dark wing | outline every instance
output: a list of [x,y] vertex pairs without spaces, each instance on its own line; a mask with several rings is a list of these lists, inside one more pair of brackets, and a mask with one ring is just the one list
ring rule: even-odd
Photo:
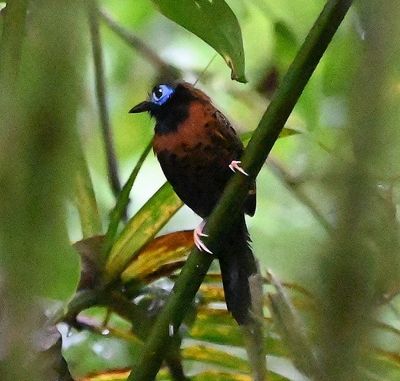
[[[223,136],[226,141],[228,141],[231,147],[235,154],[234,160],[239,160],[242,155],[244,148],[243,144],[231,124],[225,116],[217,109],[214,115],[218,122],[217,124],[220,128],[218,132]],[[246,214],[252,216],[255,214],[256,206],[256,182],[254,181],[251,185],[248,194],[247,198],[244,205]]]

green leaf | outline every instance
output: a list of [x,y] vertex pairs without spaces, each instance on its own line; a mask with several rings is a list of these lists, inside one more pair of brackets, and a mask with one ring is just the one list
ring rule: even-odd
[[[195,321],[193,325],[190,329],[189,334],[192,339],[199,340],[216,344],[227,345],[231,346],[244,347],[245,344],[243,334],[238,326],[233,320],[230,314],[225,310],[218,310],[210,308],[201,308],[198,313]],[[265,349],[269,355],[282,356],[287,356],[288,352],[283,343],[277,335],[271,332],[265,339]]]
[[109,279],[114,279],[122,272],[133,257],[144,245],[151,241],[156,234],[178,210],[183,205],[182,202],[175,193],[169,183],[165,183],[150,199],[139,211],[137,214],[130,219],[121,234],[112,247],[106,266],[106,276]]
[[133,259],[131,263],[122,274],[121,277],[124,283],[134,279],[139,279],[148,282],[156,279],[160,277],[168,275],[177,268],[181,267],[193,247],[193,231],[180,231],[161,236],[148,243]]
[[304,325],[294,306],[283,288],[282,283],[270,272],[268,273],[270,282],[275,288],[276,294],[269,294],[271,313],[274,321],[281,335],[292,355],[292,358],[296,367],[312,378],[318,378],[323,374],[311,343],[309,339]]
[[227,352],[213,348],[203,345],[197,345],[183,348],[181,352],[182,358],[186,360],[199,361],[203,363],[213,364],[216,365],[242,372],[247,373],[250,371],[247,361],[236,356],[227,353]]
[[221,285],[209,284],[201,284],[200,289],[201,296],[203,303],[225,302],[224,293],[223,289]]
[[[237,373],[232,373],[217,371],[205,371],[191,377],[191,381],[211,381],[209,380],[216,381],[252,381],[253,377],[249,375]],[[272,373],[268,373],[268,381],[278,381],[287,380],[287,379]]]
[[82,234],[83,238],[88,238],[102,233],[102,225],[99,213],[95,194],[86,161],[82,152],[79,147],[78,155],[79,167],[75,175],[75,190],[74,194],[76,207],[77,207],[81,224]]
[[[192,376],[189,380],[196,381],[210,381],[208,380],[217,381],[251,381],[252,377],[249,375],[237,373],[232,373],[217,371],[213,371],[209,370],[197,374]],[[131,371],[123,368],[122,370],[109,371],[100,373],[93,375],[78,379],[77,381],[126,381]],[[163,369],[157,374],[156,381],[170,381],[171,377],[168,371]],[[274,374],[268,374],[268,380],[273,381],[277,381],[286,380],[286,378],[279,377]]]
[[290,28],[287,24],[281,21],[277,21],[274,25],[275,33],[275,44],[276,60],[278,60],[279,68],[281,70],[286,70],[289,66],[295,55],[299,45],[297,37]]
[[245,76],[245,61],[242,37],[240,26],[234,13],[224,0],[216,0],[212,1],[206,0],[152,0],[163,15],[175,22],[199,37],[213,48],[223,57],[227,64],[231,69],[231,78],[243,83],[247,82]]
[[248,375],[241,374],[229,373],[214,371],[207,371],[200,373],[192,377],[191,380],[196,381],[207,381],[211,380],[216,381],[251,381],[252,377]]
[[[216,381],[252,381],[253,377],[249,375],[237,373],[232,373],[216,371],[206,371],[195,375],[190,379],[193,381],[211,381],[209,380]],[[281,381],[288,379],[270,372],[268,375],[268,381]]]
[[78,381],[121,381],[126,380],[130,373],[130,370],[124,369],[120,369],[122,370],[116,370],[98,373],[98,374],[89,375],[86,377],[78,379]]
[[238,326],[232,322],[232,317],[228,314],[226,310],[202,309],[198,312],[195,321],[189,332],[191,338],[197,340],[205,341],[217,344],[236,346],[243,346],[244,344],[242,335]]
[[120,193],[116,204],[111,214],[110,221],[105,238],[105,242],[103,251],[106,256],[111,249],[120,221],[124,214],[128,205],[129,201],[129,195],[138,174],[146,158],[152,147],[151,141],[146,147],[142,153],[136,165],[133,169],[129,178],[123,187]]
[[[279,138],[283,138],[295,135],[300,134],[304,132],[299,129],[297,129],[289,127],[284,127],[280,133],[279,136]],[[253,133],[253,131],[248,131],[250,132],[243,133],[240,137],[244,145],[247,145]]]
[[[196,381],[207,381],[211,380],[216,381],[251,381],[252,379],[249,375],[229,373],[214,371],[206,371],[201,373],[197,374],[190,378],[191,380]],[[130,370],[126,369],[122,369],[120,370],[108,371],[95,374],[82,378],[81,378],[76,381],[125,381],[130,374]],[[163,368],[157,375],[156,380],[161,381],[171,380],[170,374]]]
[[376,350],[372,353],[370,353],[365,362],[365,374],[372,377],[365,378],[368,380],[393,380],[400,379],[400,357],[398,353],[393,353],[385,351],[378,351]]

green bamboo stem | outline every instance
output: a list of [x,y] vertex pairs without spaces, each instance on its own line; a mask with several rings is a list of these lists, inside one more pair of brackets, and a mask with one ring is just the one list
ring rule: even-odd
[[103,56],[103,52],[100,35],[99,24],[99,14],[96,0],[90,0],[88,3],[88,13],[90,30],[92,42],[92,46],[94,63],[96,84],[96,93],[99,110],[101,126],[105,148],[109,181],[110,181],[110,185],[115,197],[119,195],[121,188],[113,138],[111,130],[111,125],[107,105],[107,101],[105,81],[105,74]]
[[[336,232],[334,239],[326,242],[320,255],[318,299],[316,335],[320,362],[326,374],[317,381],[345,380],[364,381],[369,370],[377,373],[376,379],[388,379],[383,366],[374,368],[370,361],[377,335],[372,328],[372,321],[383,312],[376,310],[379,297],[399,284],[399,227],[393,199],[382,198],[384,193],[378,188],[382,178],[398,170],[393,166],[394,158],[398,151],[399,133],[398,96],[388,90],[392,84],[399,66],[399,47],[400,29],[398,21],[400,16],[399,2],[395,0],[381,1],[360,1],[357,9],[362,18],[362,24],[365,37],[359,50],[348,102],[348,125],[345,136],[352,153],[351,160],[344,162],[332,160],[330,174],[325,180],[334,193],[337,213],[335,220]],[[347,150],[337,143],[335,150],[339,155]]]
[[[243,167],[251,175],[247,177],[237,174],[230,180],[221,199],[209,219],[206,227],[209,234],[207,246],[213,249],[218,248],[218,243],[229,224],[240,210],[247,194],[249,182],[254,179],[262,167],[279,134],[322,56],[352,3],[352,0],[329,0],[307,37],[260,122],[251,139],[242,158]],[[169,334],[178,329],[214,257],[194,249],[188,259],[163,310],[157,320],[141,355],[127,381],[152,381],[156,376],[171,342]]]

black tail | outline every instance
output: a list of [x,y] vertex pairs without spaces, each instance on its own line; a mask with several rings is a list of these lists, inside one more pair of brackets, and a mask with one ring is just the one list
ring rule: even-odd
[[250,240],[245,221],[244,214],[238,218],[238,220],[224,237],[224,241],[218,256],[220,264],[226,303],[228,309],[232,314],[235,320],[240,324],[247,324],[249,317],[249,309],[251,306],[251,300],[249,284],[249,276],[257,272],[257,268],[251,248],[249,245]]

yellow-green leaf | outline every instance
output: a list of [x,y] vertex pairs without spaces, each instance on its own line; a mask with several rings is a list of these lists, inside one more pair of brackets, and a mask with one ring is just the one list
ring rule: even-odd
[[[125,369],[121,369],[111,370],[107,371],[86,376],[86,377],[78,379],[77,381],[126,381],[132,369]],[[157,375],[156,380],[159,381],[170,381],[171,379],[169,372],[165,369],[161,369]]]
[[200,288],[200,292],[203,304],[204,303],[225,302],[224,293],[223,289],[221,285],[206,284],[202,284]]
[[[233,373],[222,372],[216,371],[207,371],[196,374],[189,379],[195,381],[210,381],[208,380],[217,381],[251,381],[252,379],[249,375]],[[116,370],[114,371],[109,371],[96,374],[81,378],[77,381],[126,381],[130,373],[130,370]],[[156,380],[159,381],[171,380],[169,373],[165,370],[161,370],[157,375]]]
[[216,381],[252,381],[252,377],[248,375],[235,373],[230,373],[214,371],[205,371],[207,372],[203,372],[196,375],[191,378],[192,381],[211,381],[209,380]]
[[83,154],[80,152],[79,158],[80,166],[75,175],[75,200],[80,220],[83,238],[88,238],[102,233],[102,226],[92,182],[90,176],[85,159],[83,158]]
[[155,235],[168,221],[177,211],[182,206],[182,202],[175,193],[169,183],[165,183],[138,212],[129,221],[114,244],[112,248],[106,264],[106,275],[109,279],[113,279],[120,274],[138,251],[146,244],[153,239]]
[[152,147],[152,142],[150,142],[145,148],[140,157],[137,163],[133,169],[127,181],[122,188],[117,200],[116,204],[110,215],[110,221],[105,238],[105,245],[103,249],[103,254],[107,257],[112,246],[121,219],[125,213],[129,203],[129,196],[135,181],[140,170],[144,162]]
[[[282,138],[291,136],[299,134],[303,133],[302,132],[301,130],[290,127],[284,127],[280,133],[278,138]],[[253,133],[253,131],[248,131],[250,132],[243,133],[240,137],[244,145],[247,145]]]
[[[190,379],[193,381],[211,381],[209,380],[216,381],[252,381],[254,378],[249,375],[237,373],[232,373],[216,371],[206,371],[195,375]],[[268,377],[268,381],[279,381],[286,380],[288,379],[269,372]]]
[[[198,313],[195,321],[189,332],[191,338],[197,340],[218,344],[243,347],[244,345],[243,335],[239,327],[234,321],[230,314],[225,310],[220,310],[209,308],[201,308]],[[287,356],[288,354],[287,350],[283,342],[276,335],[271,332],[265,339],[265,348],[268,354],[272,354],[276,356]],[[270,319],[265,319],[267,323]]]
[[78,379],[78,381],[121,381],[126,380],[130,373],[130,370],[126,369],[121,369],[123,370],[117,370],[104,372],[96,374],[90,375],[86,377]]
[[137,279],[148,282],[160,276],[164,276],[168,275],[181,265],[185,261],[193,246],[193,231],[180,231],[161,236],[148,243],[133,259],[131,263],[121,275],[123,282],[128,282],[134,279]]
[[203,345],[197,345],[183,348],[181,352],[182,358],[186,360],[199,361],[203,363],[213,364],[216,365],[242,372],[247,373],[250,371],[247,361],[236,356],[227,353],[227,352],[213,348]]

